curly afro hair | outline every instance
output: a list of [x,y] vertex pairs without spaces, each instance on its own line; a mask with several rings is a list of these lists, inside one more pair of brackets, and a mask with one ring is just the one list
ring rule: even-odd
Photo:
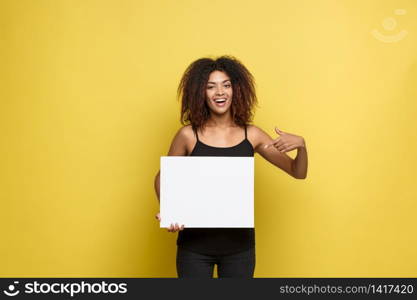
[[206,58],[201,58],[191,63],[184,73],[177,90],[179,99],[181,99],[181,122],[183,125],[190,124],[195,131],[204,127],[210,116],[210,111],[206,101],[206,89],[209,76],[212,72],[218,70],[226,73],[229,77],[231,81],[233,92],[233,99],[231,109],[232,116],[235,123],[239,126],[245,126],[252,121],[254,107],[257,103],[257,99],[255,91],[255,84],[253,76],[241,62],[232,56],[221,56],[216,59]]

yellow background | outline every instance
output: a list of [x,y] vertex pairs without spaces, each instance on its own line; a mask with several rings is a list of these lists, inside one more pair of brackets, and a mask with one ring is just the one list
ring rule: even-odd
[[[154,177],[175,133],[179,128],[179,104],[175,96],[177,85],[186,67],[198,57],[231,54],[241,60],[255,76],[259,100],[254,123],[275,137],[273,127],[305,137],[309,156],[309,172],[306,180],[295,180],[257,155],[255,180],[257,252],[256,277],[417,277],[417,189],[416,185],[417,151],[417,1],[393,0],[218,1],[36,0],[0,0],[0,193],[1,199],[0,222],[0,277],[94,276],[107,277],[175,277],[175,236],[160,228],[154,217],[158,207],[153,188]],[[388,37],[407,29],[408,35],[396,43],[385,43],[370,34],[375,28]],[[407,14],[395,15],[395,9],[403,9]]]

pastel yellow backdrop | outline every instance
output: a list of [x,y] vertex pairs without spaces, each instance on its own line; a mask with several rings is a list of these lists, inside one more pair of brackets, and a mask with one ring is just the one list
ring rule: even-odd
[[[160,229],[154,217],[158,207],[153,188],[153,179],[176,131],[180,128],[178,103],[175,96],[177,85],[184,70],[192,61],[203,56],[234,55],[246,65],[256,78],[259,103],[254,123],[275,137],[273,127],[305,137],[309,156],[309,171],[307,180],[296,180],[257,156],[255,181],[257,246],[256,277],[417,277],[417,189],[416,185],[417,151],[417,1],[393,0],[217,1],[37,0],[1,0],[0,97],[0,165],[1,226],[0,277],[21,277],[25,276],[175,277],[175,235]],[[398,41],[389,43],[383,39],[398,36]],[[378,30],[383,37],[374,37],[372,30]],[[399,36],[404,29],[409,34]]]

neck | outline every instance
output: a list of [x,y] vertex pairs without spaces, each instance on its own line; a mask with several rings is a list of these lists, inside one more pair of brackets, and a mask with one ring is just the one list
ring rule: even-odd
[[206,125],[210,127],[217,127],[226,128],[235,126],[235,124],[231,116],[230,111],[228,113],[221,115],[219,115],[211,114],[210,118],[207,122]]

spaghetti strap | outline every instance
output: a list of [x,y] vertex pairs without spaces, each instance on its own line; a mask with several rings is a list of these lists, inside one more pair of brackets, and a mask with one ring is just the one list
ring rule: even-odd
[[199,141],[199,139],[198,135],[197,130],[194,130],[194,131],[197,141]]

